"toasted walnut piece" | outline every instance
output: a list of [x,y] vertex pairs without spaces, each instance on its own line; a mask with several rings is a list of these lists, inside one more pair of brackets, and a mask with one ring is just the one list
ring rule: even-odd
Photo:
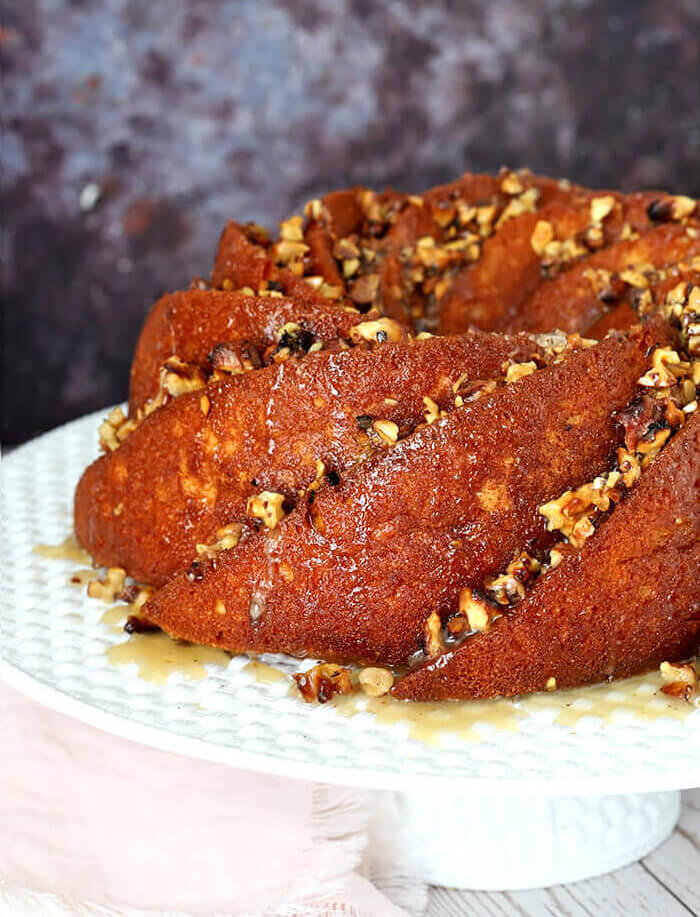
[[694,211],[696,207],[696,200],[687,196],[679,195],[671,198],[671,218],[677,222],[691,215]]
[[393,685],[394,680],[394,676],[388,669],[376,667],[368,667],[360,670],[358,677],[358,682],[363,692],[369,696],[374,697],[383,696],[387,694]]
[[298,240],[295,241],[287,240],[283,239],[274,245],[272,249],[274,260],[279,264],[285,266],[301,261],[309,250],[309,246],[303,242]]
[[647,288],[649,285],[649,281],[646,275],[639,270],[629,267],[619,273],[619,279],[630,286],[637,288]]
[[198,556],[212,558],[222,551],[231,549],[237,546],[240,540],[242,534],[243,528],[240,523],[231,523],[216,530],[216,541],[211,544],[197,544],[196,548]]
[[505,194],[514,195],[520,194],[524,191],[524,187],[518,175],[513,172],[508,172],[503,178],[501,182],[501,189]]
[[216,601],[214,608],[214,612],[218,615],[222,616],[226,614],[226,607],[224,602],[220,599]]
[[[510,219],[521,215],[525,213],[531,213],[535,211],[539,193],[538,188],[532,187],[515,197],[512,197],[501,213],[496,223],[496,228],[500,228],[503,223]],[[481,227],[481,232],[482,236],[487,236],[491,233],[490,224],[485,227]],[[477,220],[479,219],[477,210]]]
[[112,409],[105,420],[98,427],[98,434],[100,438],[100,446],[106,451],[113,451],[117,449],[120,444],[138,424],[134,418],[127,419],[121,407],[118,406]]
[[302,221],[302,216],[296,215],[285,221],[280,223],[280,236],[282,240],[293,242],[299,242],[303,240]]
[[676,697],[683,697],[689,701],[698,683],[698,674],[693,664],[674,664],[667,662],[662,662],[660,668],[660,673],[664,684],[661,690],[665,694]]
[[554,231],[551,223],[544,220],[539,220],[536,225],[531,237],[530,242],[532,248],[538,256],[543,254],[547,245],[554,239]]
[[500,605],[509,606],[515,604],[524,598],[526,593],[526,585],[540,570],[540,563],[527,552],[523,551],[507,567],[505,573],[498,576],[488,578],[485,582],[484,587],[490,598]]
[[428,396],[423,396],[423,403],[425,408],[424,415],[426,423],[430,424],[441,417],[445,416],[445,412],[441,411],[436,402]]
[[591,202],[590,209],[591,220],[595,223],[601,222],[613,211],[615,204],[615,198],[609,195],[594,198]]
[[334,664],[320,663],[304,673],[296,673],[292,676],[304,700],[308,703],[314,702],[325,703],[337,694],[343,695],[352,693],[351,670]]
[[552,676],[547,679],[545,687],[547,692],[553,692],[557,690],[557,683],[556,678]]
[[242,340],[227,343],[223,342],[218,344],[208,356],[209,361],[216,372],[232,374],[239,374],[260,368],[262,364],[262,359],[256,347],[250,341]]
[[651,388],[664,388],[674,385],[679,377],[685,376],[690,369],[690,364],[681,360],[679,355],[676,351],[669,348],[656,348],[652,355],[652,367],[637,381],[638,385]]
[[515,382],[524,377],[531,374],[537,370],[536,362],[530,361],[522,363],[513,363],[508,366],[505,377],[506,385]]
[[440,616],[434,611],[427,619],[424,625],[423,638],[423,648],[424,652],[428,657],[433,658],[441,653],[445,647],[442,638],[442,624]]
[[100,579],[96,579],[89,582],[87,588],[87,595],[92,598],[96,598],[108,603],[114,602],[118,594],[122,592],[125,586],[126,572],[123,568],[115,567],[108,569],[105,576]]
[[164,364],[161,370],[160,379],[161,388],[170,396],[175,397],[204,388],[206,381],[203,371],[197,364],[184,362],[173,354]]
[[279,493],[268,491],[264,491],[259,494],[250,497],[247,502],[247,510],[248,514],[261,520],[268,529],[273,529],[281,522],[285,515],[283,507],[284,499],[284,495]]
[[492,613],[486,602],[476,597],[472,589],[467,586],[461,590],[459,597],[459,614],[464,616],[468,622],[469,630],[479,632],[483,632],[489,629],[491,621]]
[[326,214],[326,211],[322,201],[319,199],[310,199],[305,205],[304,210],[304,214],[310,219],[318,221],[324,218]]
[[563,548],[566,546],[561,542],[551,548],[549,555],[548,569],[551,570],[555,569],[561,562],[564,556],[564,552]]
[[388,445],[393,445],[398,441],[399,428],[397,424],[391,421],[383,419],[373,421],[372,427],[379,437]]
[[378,319],[359,323],[351,329],[350,337],[353,342],[358,343],[364,341],[372,343],[381,343],[389,341],[394,343],[403,341],[407,339],[406,329],[397,321],[387,318]]
[[348,294],[355,303],[363,305],[368,305],[374,302],[378,291],[380,278],[378,274],[366,274],[358,279],[349,289]]

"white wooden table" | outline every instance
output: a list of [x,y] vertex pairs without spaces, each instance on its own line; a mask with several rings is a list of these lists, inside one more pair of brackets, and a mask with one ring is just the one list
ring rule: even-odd
[[656,917],[700,917],[700,789],[683,793],[683,807],[679,824],[671,838],[649,856],[635,864],[604,877],[544,890],[504,893],[462,892],[440,888],[431,889],[427,917],[501,917],[539,917],[543,915],[565,915],[569,917],[620,915],[652,915]]

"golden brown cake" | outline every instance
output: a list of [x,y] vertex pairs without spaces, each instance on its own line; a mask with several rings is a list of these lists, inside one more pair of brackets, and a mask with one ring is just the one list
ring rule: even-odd
[[401,669],[396,696],[414,699],[484,697],[563,687],[631,673],[694,654],[700,640],[698,387],[700,380],[700,230],[696,200],[652,191],[629,195],[585,189],[528,173],[503,171],[499,176],[471,175],[417,196],[357,188],[331,193],[281,225],[277,240],[257,226],[229,223],[222,234],[210,282],[162,297],[146,320],[133,361],[129,415],[114,410],[99,429],[105,454],[86,470],[75,495],[76,535],[98,561],[158,587],[143,610],[148,619],[174,636],[235,651],[282,652],[340,663],[369,663]]

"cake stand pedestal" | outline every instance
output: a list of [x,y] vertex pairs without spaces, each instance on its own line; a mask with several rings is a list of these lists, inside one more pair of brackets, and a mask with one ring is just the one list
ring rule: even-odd
[[546,887],[590,878],[621,868],[648,854],[672,833],[680,813],[680,793],[676,791],[610,796],[504,797],[479,796],[457,791],[436,797],[423,793],[378,792],[376,814],[372,825],[370,849],[395,866],[398,874],[413,875],[430,884],[473,890],[504,891]]

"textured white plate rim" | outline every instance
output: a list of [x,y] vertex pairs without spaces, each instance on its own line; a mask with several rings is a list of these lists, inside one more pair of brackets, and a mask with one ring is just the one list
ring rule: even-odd
[[[108,711],[72,696],[10,663],[3,655],[3,646],[0,641],[0,680],[42,705],[98,729],[147,746],[200,759],[269,774],[324,783],[367,788],[406,791],[459,787],[461,792],[515,796],[526,793],[542,796],[596,796],[677,790],[700,786],[700,755],[697,766],[672,769],[667,767],[668,758],[663,747],[659,747],[658,770],[652,773],[647,770],[635,773],[632,760],[629,774],[550,774],[539,778],[527,773],[495,777],[453,774],[400,772],[359,766],[345,767],[307,761],[288,756],[258,753],[201,739],[156,726],[151,726]],[[109,408],[88,417],[67,423],[23,445],[1,461],[3,466],[14,466],[39,445],[83,421],[99,421]],[[560,726],[561,741],[566,742],[567,730]]]
[[583,777],[558,779],[525,777],[491,778],[441,776],[437,774],[400,774],[355,768],[331,767],[252,753],[192,738],[135,722],[82,702],[63,693],[8,664],[0,656],[0,680],[43,706],[100,730],[143,745],[212,762],[273,775],[322,783],[384,790],[417,791],[442,785],[476,794],[519,796],[525,793],[540,796],[599,796],[680,790],[700,786],[700,765],[696,770],[660,771],[657,775],[641,774]]

